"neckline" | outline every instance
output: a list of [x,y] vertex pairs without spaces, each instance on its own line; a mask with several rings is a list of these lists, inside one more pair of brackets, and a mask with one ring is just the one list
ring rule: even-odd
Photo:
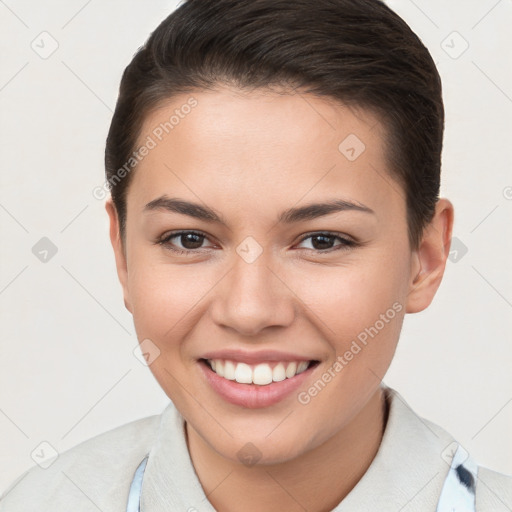
[[[382,385],[385,399],[386,417],[382,438],[377,454],[360,480],[332,512],[355,510],[362,511],[378,509],[382,512],[393,512],[404,507],[410,502],[419,511],[435,509],[449,466],[440,455],[445,447],[454,442],[453,438],[442,429],[415,414],[401,395],[391,388]],[[142,505],[143,512],[155,512],[167,508],[195,509],[199,512],[216,512],[206,497],[192,463],[188,449],[185,420],[171,402],[162,413],[157,438],[149,454],[143,486]],[[416,493],[421,493],[421,506],[412,502]]]

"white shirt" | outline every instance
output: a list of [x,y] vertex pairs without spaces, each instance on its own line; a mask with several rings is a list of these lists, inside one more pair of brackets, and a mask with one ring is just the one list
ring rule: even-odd
[[[141,512],[216,512],[206,497],[192,465],[185,439],[184,420],[171,401],[162,414],[135,421],[99,435],[63,453],[46,469],[35,466],[19,477],[0,498],[0,512],[50,511],[55,512],[126,512],[130,487],[137,468],[145,456],[149,455],[143,478],[140,501]],[[363,477],[332,512],[435,512],[445,483],[450,477],[450,464],[457,442],[443,429],[415,414],[400,395],[391,388],[383,387],[389,406],[389,415],[382,441],[377,454]],[[512,512],[512,477],[479,466],[476,481],[476,512]]]

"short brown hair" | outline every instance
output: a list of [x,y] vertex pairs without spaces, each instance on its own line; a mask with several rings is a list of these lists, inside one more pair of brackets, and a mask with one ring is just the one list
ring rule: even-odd
[[386,128],[387,158],[392,175],[405,190],[409,240],[412,248],[417,248],[425,225],[432,219],[439,196],[441,157],[444,122],[441,81],[431,56],[418,37],[400,17],[379,0],[186,0],[161,23],[135,55],[122,76],[119,95],[106,143],[105,160],[107,182],[119,217],[121,234],[125,233],[126,213],[126,195],[132,173],[120,180],[116,174],[129,159],[136,146],[145,117],[156,106],[178,94],[199,90],[212,90],[220,84],[234,85],[242,89],[284,87],[337,100],[347,105],[369,109],[376,114]]

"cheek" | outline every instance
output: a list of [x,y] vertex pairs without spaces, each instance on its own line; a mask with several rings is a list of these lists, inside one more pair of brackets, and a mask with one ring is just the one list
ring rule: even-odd
[[214,300],[219,277],[225,274],[228,267],[221,268],[217,265],[201,264],[172,264],[165,260],[165,255],[155,255],[155,251],[141,251],[134,251],[129,270],[129,291],[134,325],[139,341],[148,338],[158,346],[163,357],[160,363],[165,360],[175,368],[179,362],[189,365],[193,362],[185,349],[190,348],[188,341],[198,329],[200,323]]
[[[310,268],[308,278],[295,280],[303,285],[296,292],[308,307],[303,309],[305,315],[309,315],[309,320],[320,330],[325,341],[329,358],[328,367],[332,369],[332,376],[326,375],[327,380],[334,375],[333,384],[320,402],[331,399],[342,407],[347,406],[347,402],[338,398],[348,391],[356,397],[367,388],[368,394],[385,374],[392,360],[398,341],[405,313],[405,290],[407,253],[395,253],[394,258],[388,257],[385,251],[376,251],[367,258],[342,267],[317,267],[313,274]],[[341,358],[336,368],[332,366]]]
[[149,337],[159,340],[169,339],[179,332],[181,325],[194,306],[207,291],[207,284],[202,279],[198,279],[198,272],[193,270],[193,266],[173,266],[148,258],[141,250],[139,254],[135,253],[130,266],[128,277],[130,298],[134,323],[139,339]]
[[396,255],[392,264],[385,254],[378,255],[374,257],[351,261],[342,266],[323,266],[304,268],[302,274],[298,272],[294,275],[288,274],[288,281],[293,283],[292,289],[317,317],[315,324],[319,324],[318,319],[324,323],[326,337],[344,339],[371,325],[395,303],[404,304],[407,279],[405,258]]

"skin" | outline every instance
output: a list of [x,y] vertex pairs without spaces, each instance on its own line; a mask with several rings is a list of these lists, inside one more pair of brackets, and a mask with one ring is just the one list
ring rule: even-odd
[[[137,166],[127,196],[127,224],[125,242],[121,239],[116,211],[110,199],[105,205],[110,218],[110,234],[126,306],[132,314],[139,341],[149,338],[162,351],[149,368],[185,419],[189,452],[200,482],[214,507],[220,511],[323,511],[333,509],[358,482],[377,453],[386,419],[381,380],[392,361],[405,314],[424,310],[433,299],[444,273],[453,223],[453,206],[447,199],[439,199],[433,221],[426,227],[418,250],[409,247],[404,192],[386,166],[383,125],[369,112],[305,94],[279,94],[270,90],[245,92],[222,86],[214,91],[192,93],[198,104]],[[402,309],[306,406],[298,401],[296,392],[266,409],[250,409],[226,402],[209,387],[197,362],[207,350],[234,349],[287,351],[320,361],[299,391],[307,390],[349,347],[358,334],[375,323],[396,302]],[[363,204],[375,212],[343,211],[289,225],[277,223],[278,214],[285,209],[338,198]],[[209,206],[226,220],[227,227],[162,210],[144,212],[144,205],[164,194]],[[172,99],[147,117],[140,138],[141,142],[191,96],[185,94]],[[366,148],[355,161],[349,161],[337,147],[350,134],[356,134]],[[248,235],[254,238],[264,251],[253,263],[247,263],[235,250]],[[193,246],[178,235],[165,246],[154,242],[170,232],[183,229],[199,231],[206,236]],[[323,245],[311,237],[301,241],[307,233],[328,231],[355,240],[357,245],[345,248],[335,237]],[[236,453],[250,441],[262,455],[256,465],[244,466]],[[192,251],[190,256],[174,254],[168,246]]]

